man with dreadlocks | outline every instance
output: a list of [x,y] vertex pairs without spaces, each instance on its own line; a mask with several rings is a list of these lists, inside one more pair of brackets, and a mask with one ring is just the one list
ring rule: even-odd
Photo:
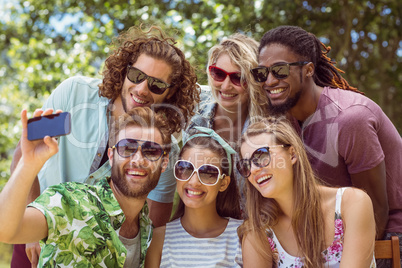
[[338,69],[327,55],[330,50],[314,35],[296,26],[280,26],[265,33],[260,42],[259,51],[259,67],[250,70],[255,79],[262,83],[262,88],[267,94],[270,114],[280,114],[287,113],[293,119],[308,152],[311,163],[319,178],[333,186],[354,186],[364,189],[372,199],[376,218],[377,230],[377,239],[390,239],[390,235],[398,235],[402,241],[402,142],[401,137],[395,127],[379,106],[351,85],[339,74],[343,71]]

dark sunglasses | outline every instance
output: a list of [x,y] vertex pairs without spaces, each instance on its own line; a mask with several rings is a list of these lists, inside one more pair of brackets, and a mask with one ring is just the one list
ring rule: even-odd
[[228,75],[230,79],[230,80],[233,84],[237,86],[241,86],[241,72],[227,72],[224,70],[213,65],[212,65],[210,66],[209,67],[209,72],[212,78],[216,81],[221,82],[225,80]]
[[237,168],[239,172],[243,177],[247,178],[250,176],[251,172],[251,163],[260,168],[268,166],[271,161],[271,159],[270,148],[285,147],[290,147],[290,143],[285,145],[275,145],[268,147],[263,147],[259,148],[253,152],[250,159],[243,159],[237,162]]
[[190,161],[183,160],[179,160],[175,163],[174,170],[174,175],[177,180],[182,181],[188,181],[192,176],[194,172],[196,172],[199,180],[202,184],[209,186],[213,186],[213,185],[217,184],[218,180],[224,178],[225,174],[221,175],[221,171],[217,166],[209,164],[202,164],[197,170],[194,166]]
[[146,78],[147,79],[148,85],[149,90],[153,93],[159,95],[163,94],[171,85],[164,82],[159,79],[149,76],[140,70],[130,65],[128,65],[127,73],[127,77],[131,82],[135,84],[139,84],[143,82]]
[[121,139],[117,144],[112,147],[113,149],[117,149],[118,154],[122,157],[126,158],[136,153],[139,148],[141,148],[142,155],[146,158],[151,161],[155,161],[159,160],[161,156],[166,154],[161,145],[157,143],[153,142],[134,139]]
[[256,82],[265,82],[268,77],[270,71],[276,79],[284,79],[288,77],[290,73],[290,66],[302,66],[310,62],[294,62],[292,63],[283,63],[279,64],[269,67],[265,67],[263,66],[254,68],[250,70]]

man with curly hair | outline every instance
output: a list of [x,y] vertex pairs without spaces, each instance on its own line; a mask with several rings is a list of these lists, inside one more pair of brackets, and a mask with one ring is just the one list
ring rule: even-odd
[[[160,28],[153,26],[146,32],[139,28],[133,27],[120,35],[114,40],[112,54],[106,59],[103,74],[103,80],[79,76],[70,78],[61,83],[52,93],[42,109],[49,108],[71,112],[72,130],[70,135],[58,138],[59,152],[45,163],[33,185],[28,202],[33,201],[43,190],[52,185],[70,181],[84,182],[89,184],[93,184],[106,174],[110,173],[111,168],[107,159],[108,137],[108,125],[133,108],[138,107],[150,107],[158,113],[162,114],[168,122],[171,134],[181,130],[187,120],[193,115],[194,105],[199,102],[199,91],[196,84],[197,79],[194,69],[186,59],[182,51],[176,47],[173,39],[166,36]],[[164,225],[169,219],[172,207],[175,189],[175,179],[173,175],[172,164],[179,151],[176,139],[172,135],[172,146],[169,158],[170,163],[166,171],[162,173],[158,184],[154,190],[150,192],[147,199],[151,218],[155,226]],[[24,267],[16,255],[20,248],[15,246],[12,263],[12,267]],[[31,262],[36,263],[37,253],[40,250],[37,245],[35,250],[26,249]],[[15,152],[11,169],[13,170],[21,156],[19,144]]]

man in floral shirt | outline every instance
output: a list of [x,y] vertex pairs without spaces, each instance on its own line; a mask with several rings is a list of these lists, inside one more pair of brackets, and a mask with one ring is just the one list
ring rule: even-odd
[[[169,128],[163,118],[155,114],[148,108],[135,108],[110,128],[110,137],[109,144],[116,144],[107,151],[112,168],[111,177],[102,179],[99,183],[93,185],[71,182],[50,187],[25,209],[25,203],[33,181],[44,163],[59,150],[56,139],[47,136],[43,140],[31,141],[27,140],[27,111],[23,111],[21,116],[23,128],[21,141],[22,157],[15,171],[0,195],[0,241],[8,243],[26,243],[41,240],[42,248],[39,263],[39,267],[142,267],[146,251],[152,236],[152,228],[146,203],[147,194],[157,185],[160,175],[166,168],[168,161],[169,144],[171,143]],[[50,115],[53,110],[37,110],[33,116]]]

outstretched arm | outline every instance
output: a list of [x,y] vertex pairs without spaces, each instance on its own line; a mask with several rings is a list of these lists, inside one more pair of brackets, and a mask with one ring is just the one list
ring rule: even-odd
[[375,223],[372,203],[370,197],[362,191],[358,189],[350,188],[345,191],[342,198],[341,212],[344,224],[344,242],[340,267],[370,267],[370,264],[373,258],[373,254],[375,241]]
[[[48,228],[44,215],[36,209],[32,208],[26,208],[27,201],[31,188],[36,176],[46,161],[58,151],[58,147],[57,142],[54,138],[46,137],[42,140],[34,141],[27,140],[27,111],[23,110],[21,114],[22,127],[21,148],[21,157],[14,171],[9,180],[0,194],[0,231],[0,242],[17,244],[33,242],[40,240],[46,237]],[[34,117],[38,116],[51,114],[54,111],[50,109],[44,112],[41,110],[34,111]]]

